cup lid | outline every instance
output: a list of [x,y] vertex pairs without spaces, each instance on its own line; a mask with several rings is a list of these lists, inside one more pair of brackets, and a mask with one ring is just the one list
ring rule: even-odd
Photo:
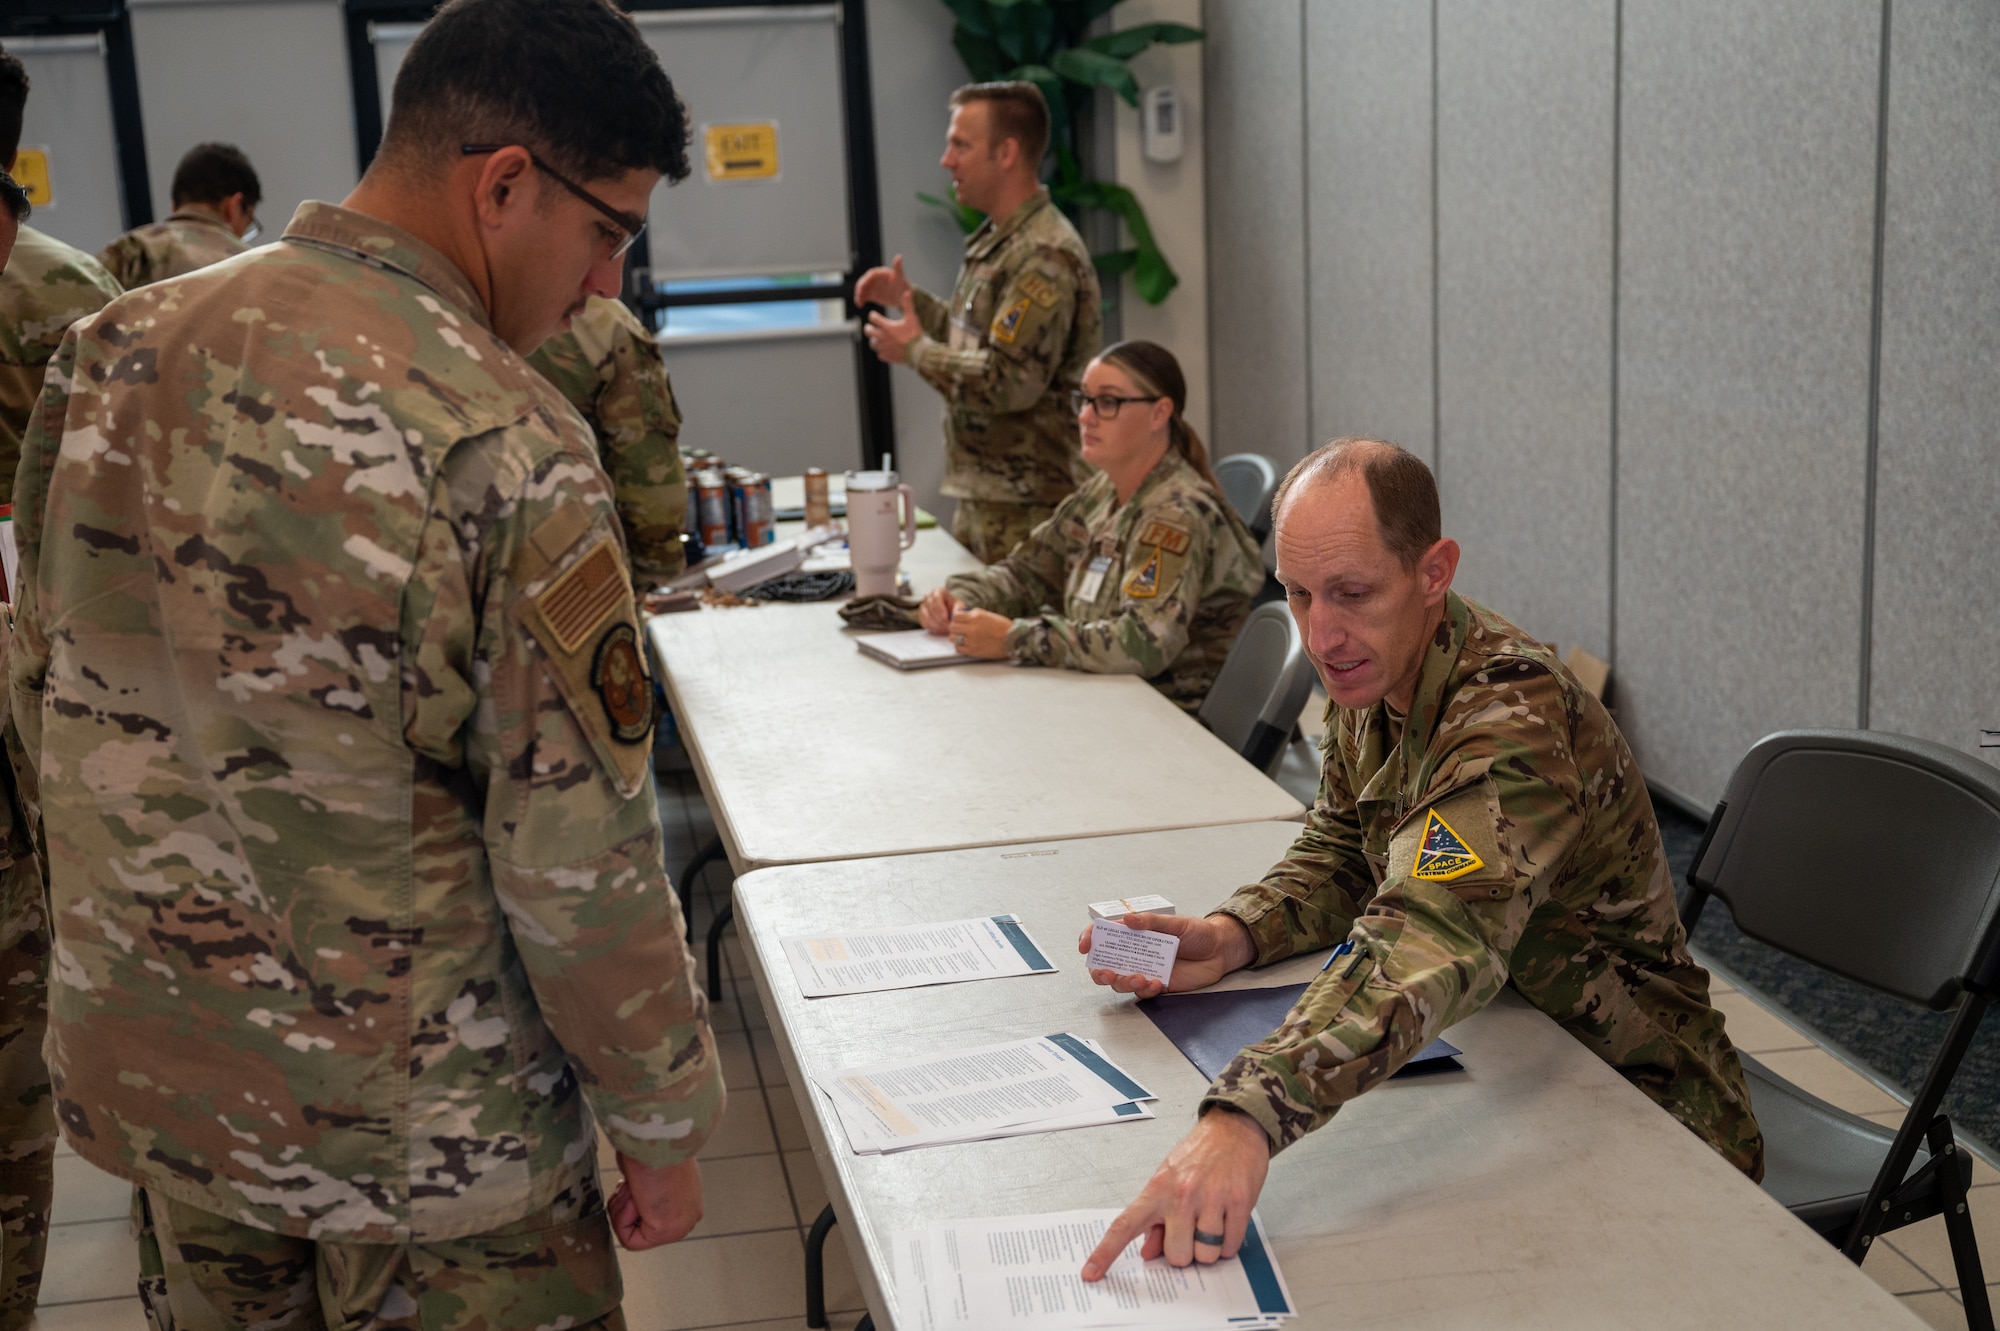
[[845,484],[847,489],[862,491],[878,491],[896,488],[901,482],[897,473],[893,471],[870,470],[858,471],[850,470],[845,473]]

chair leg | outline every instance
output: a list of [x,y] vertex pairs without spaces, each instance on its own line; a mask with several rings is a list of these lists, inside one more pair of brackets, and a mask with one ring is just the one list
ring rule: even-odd
[[827,1204],[812,1224],[805,1245],[806,1299],[806,1325],[816,1331],[823,1331],[828,1325],[825,1304],[823,1257],[826,1239],[838,1219],[831,1205]]
[[707,935],[706,954],[708,981],[708,993],[711,1000],[719,1000],[721,996],[720,973],[720,955],[723,931],[733,922],[733,899],[723,903],[712,921]]
[[1938,1186],[1943,1200],[1943,1211],[1969,1331],[1995,1331],[1972,1220],[1968,1208],[1969,1199],[1956,1160],[1957,1147],[1948,1118],[1942,1115],[1933,1119],[1927,1133],[1931,1157],[1936,1162]]
[[719,835],[710,839],[685,866],[675,881],[680,891],[684,915],[684,933],[688,940],[692,941],[693,886],[695,877],[709,863],[723,856],[723,847]]

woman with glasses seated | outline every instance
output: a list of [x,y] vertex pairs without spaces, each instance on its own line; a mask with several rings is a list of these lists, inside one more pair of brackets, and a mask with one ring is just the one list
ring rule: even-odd
[[1186,380],[1172,353],[1152,342],[1126,341],[1107,349],[1090,363],[1072,400],[1079,417],[1083,457],[1099,470],[1005,558],[980,572],[954,576],[923,599],[920,618],[929,632],[949,636],[965,655],[1097,672],[1138,674],[1187,711],[1198,710],[1264,582],[1260,550],[1230,505],[1210,469],[1204,444],[1184,419]]

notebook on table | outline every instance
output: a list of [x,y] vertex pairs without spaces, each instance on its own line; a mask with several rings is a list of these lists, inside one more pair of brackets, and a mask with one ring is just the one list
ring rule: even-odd
[[[1166,994],[1136,1004],[1202,1073],[1213,1081],[1242,1049],[1267,1037],[1276,1030],[1308,986],[1302,984],[1280,987]],[[1459,1050],[1441,1039],[1432,1041],[1394,1075],[1400,1077],[1460,1069]]]
[[865,635],[856,640],[861,652],[898,669],[907,670],[971,663],[981,659],[959,653],[950,638],[931,634],[922,628]]

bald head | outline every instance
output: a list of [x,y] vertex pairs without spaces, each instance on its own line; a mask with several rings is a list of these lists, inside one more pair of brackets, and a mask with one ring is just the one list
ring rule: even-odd
[[1289,471],[1275,492],[1272,510],[1276,527],[1283,528],[1288,501],[1347,476],[1357,476],[1366,483],[1383,546],[1407,569],[1413,568],[1441,537],[1441,514],[1436,482],[1427,464],[1396,444],[1372,439],[1341,438],[1314,450]]

